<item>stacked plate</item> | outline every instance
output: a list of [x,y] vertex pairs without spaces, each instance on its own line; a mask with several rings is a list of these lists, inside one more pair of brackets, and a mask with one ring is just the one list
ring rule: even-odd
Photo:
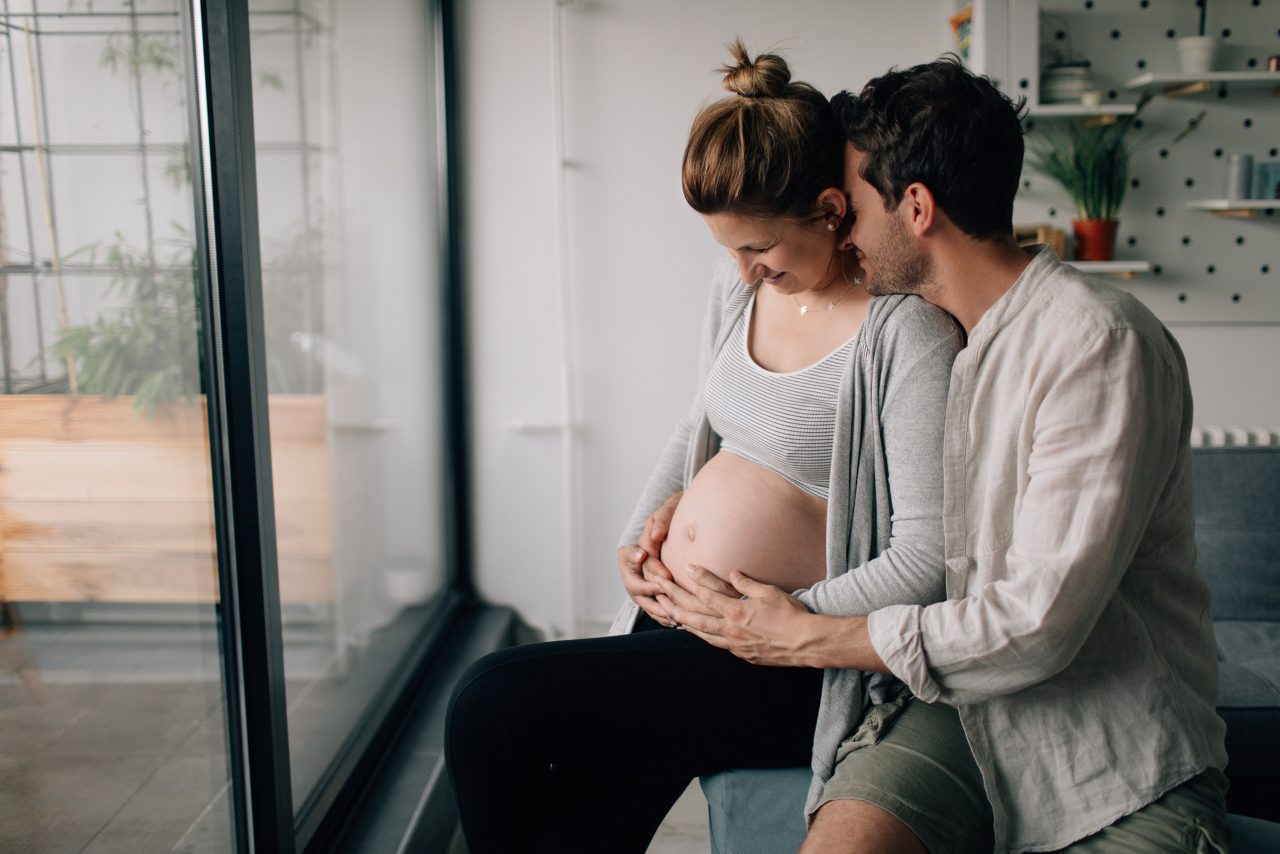
[[1094,88],[1091,72],[1089,64],[1085,63],[1051,66],[1042,72],[1040,91],[1040,102],[1046,104],[1080,103],[1083,93]]

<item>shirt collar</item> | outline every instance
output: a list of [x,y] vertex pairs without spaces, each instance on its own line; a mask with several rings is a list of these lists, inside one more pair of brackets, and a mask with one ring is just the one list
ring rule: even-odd
[[969,344],[983,344],[1001,328],[1016,316],[1037,292],[1039,283],[1045,280],[1061,263],[1051,248],[1045,244],[1037,244],[1023,249],[1031,258],[1030,262],[1010,288],[986,311],[970,332],[968,338]]

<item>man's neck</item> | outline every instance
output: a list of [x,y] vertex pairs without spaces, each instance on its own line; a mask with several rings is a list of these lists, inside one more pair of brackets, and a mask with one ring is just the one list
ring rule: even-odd
[[923,291],[922,296],[945,310],[959,321],[968,334],[982,317],[1016,282],[1030,262],[1030,257],[1010,239],[1005,241],[979,240],[965,238],[949,250],[935,254],[930,286]]

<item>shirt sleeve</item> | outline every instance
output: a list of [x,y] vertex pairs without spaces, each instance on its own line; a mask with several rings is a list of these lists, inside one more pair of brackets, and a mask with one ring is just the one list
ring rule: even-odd
[[942,462],[946,405],[952,365],[962,342],[956,325],[939,311],[927,314],[915,334],[885,357],[889,370],[877,431],[884,444],[886,475],[891,495],[890,529],[887,547],[870,561],[794,594],[811,612],[831,616],[865,615],[894,603],[929,604],[945,597],[944,551],[942,517]]
[[1002,577],[961,598],[926,606],[893,606],[871,613],[868,623],[872,644],[890,670],[926,702],[971,703],[1028,687],[1050,678],[1071,663],[1112,598],[1133,557],[1172,470],[1188,405],[1184,368],[1165,359],[1139,331],[1117,327],[1083,348],[1074,361],[1030,390],[1026,417],[1034,419],[1022,498],[1014,519]]
[[685,470],[692,433],[703,412],[702,388],[714,357],[715,342],[722,325],[729,295],[740,281],[731,258],[717,265],[700,335],[698,376],[694,398],[685,414],[675,425],[631,515],[618,542],[618,547],[637,543],[649,516],[671,496],[685,487]]

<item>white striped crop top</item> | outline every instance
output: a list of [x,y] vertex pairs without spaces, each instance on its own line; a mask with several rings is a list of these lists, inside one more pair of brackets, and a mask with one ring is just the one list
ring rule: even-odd
[[757,366],[749,352],[748,336],[755,299],[754,294],[713,364],[706,381],[703,395],[710,427],[722,438],[721,448],[775,472],[805,492],[826,500],[828,495],[838,387],[847,365],[853,337],[818,362],[798,371],[778,373]]

